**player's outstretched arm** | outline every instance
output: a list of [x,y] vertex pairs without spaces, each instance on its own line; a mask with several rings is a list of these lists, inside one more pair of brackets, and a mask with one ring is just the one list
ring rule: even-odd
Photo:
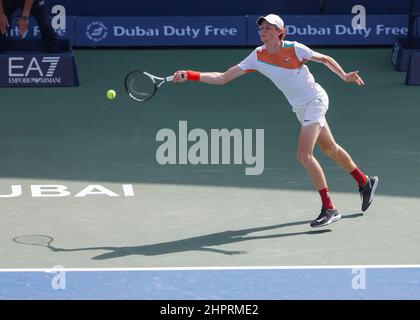
[[359,71],[354,71],[346,73],[337,62],[332,57],[313,51],[313,55],[312,56],[311,61],[322,63],[335,73],[346,82],[353,82],[359,85],[364,85],[364,82],[360,76],[358,75]]
[[193,81],[197,81],[209,84],[219,85],[223,85],[229,82],[242,75],[247,73],[241,69],[238,65],[232,67],[226,71],[222,73],[218,72],[201,72],[189,70],[188,71],[182,70],[174,72],[174,78],[173,83],[180,83],[184,82],[188,80]]

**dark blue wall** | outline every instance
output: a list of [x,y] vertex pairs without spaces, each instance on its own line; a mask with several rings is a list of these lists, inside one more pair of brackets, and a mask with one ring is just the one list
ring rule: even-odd
[[[81,16],[234,16],[255,15],[271,13],[276,13],[280,15],[329,14],[351,14],[351,10],[354,5],[361,4],[365,6],[368,14],[408,14],[411,0],[205,0],[207,1],[199,0],[45,0],[49,6],[57,4],[62,4],[66,7],[68,15]],[[420,0],[413,0],[417,2],[417,6],[420,11]]]
[[[354,5],[363,5],[366,9],[366,13],[371,15],[382,14],[408,14],[410,7],[411,0],[323,0],[322,7],[322,13],[329,14],[351,14],[351,10]],[[414,0],[419,3],[418,5],[420,6],[420,0]]]
[[66,7],[68,15],[83,16],[213,16],[231,16],[253,14],[264,14],[272,12],[279,14],[320,14],[320,0],[213,0],[108,0],[45,0],[49,6],[56,4],[62,4]]

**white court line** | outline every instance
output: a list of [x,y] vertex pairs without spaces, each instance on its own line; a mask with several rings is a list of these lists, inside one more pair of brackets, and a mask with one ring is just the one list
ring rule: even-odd
[[220,270],[285,270],[326,269],[387,269],[420,268],[420,265],[413,264],[411,265],[339,265],[317,266],[262,266],[216,267],[150,267],[128,268],[67,268],[63,267],[41,268],[8,268],[0,269],[0,272],[54,272],[58,271],[77,272],[102,272],[137,271],[202,271],[209,270],[207,271]]

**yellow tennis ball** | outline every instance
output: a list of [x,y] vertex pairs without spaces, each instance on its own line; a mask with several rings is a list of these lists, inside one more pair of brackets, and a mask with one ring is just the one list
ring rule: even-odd
[[115,99],[116,95],[116,91],[114,90],[108,90],[107,93],[107,97],[110,101],[111,100]]

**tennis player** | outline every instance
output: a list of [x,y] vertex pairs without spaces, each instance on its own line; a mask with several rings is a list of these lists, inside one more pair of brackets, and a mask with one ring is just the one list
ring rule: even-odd
[[320,227],[338,221],[341,217],[331,198],[323,170],[313,153],[315,144],[318,144],[323,152],[330,157],[356,180],[362,200],[362,212],[366,211],[372,202],[378,183],[378,177],[370,177],[363,173],[344,149],[336,143],[326,119],[326,115],[329,105],[329,100],[326,91],[317,83],[306,65],[309,60],[322,63],[335,73],[343,80],[360,86],[365,84],[356,70],[346,73],[332,57],[317,52],[298,42],[285,41],[286,32],[283,20],[278,15],[271,14],[257,18],[260,38],[264,45],[258,47],[247,57],[241,62],[222,73],[216,72],[201,72],[189,70],[182,70],[174,73],[174,83],[180,83],[188,80],[220,85],[225,84],[240,76],[252,71],[258,71],[270,79],[285,96],[292,107],[301,125],[297,154],[297,158],[309,174],[321,197],[322,207],[319,216],[310,223],[311,227]]

